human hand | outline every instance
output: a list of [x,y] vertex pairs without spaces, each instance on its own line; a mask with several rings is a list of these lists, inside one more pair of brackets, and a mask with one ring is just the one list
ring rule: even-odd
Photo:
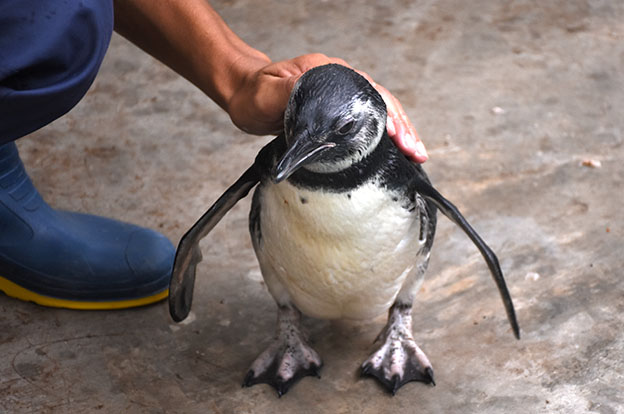
[[[350,67],[344,60],[337,58],[331,58],[321,54],[308,54],[292,59],[274,63],[251,70],[235,91],[227,106],[227,110],[234,124],[246,132],[259,135],[280,133],[283,127],[283,114],[287,105],[292,89],[301,75],[311,68],[325,64],[334,63]],[[362,75],[372,84],[381,95],[385,102],[388,110],[387,127],[388,134],[402,152],[412,160],[419,163],[425,162],[428,157],[424,146],[399,101],[384,87],[375,83],[365,72],[357,71]]]
[[384,87],[378,84],[367,74],[361,71],[354,69],[368,80],[371,84],[380,94],[386,104],[387,110],[387,117],[386,128],[389,136],[395,143],[402,153],[414,162],[423,163],[428,160],[428,155],[424,145],[418,135],[415,128],[408,118],[399,100],[395,97]]

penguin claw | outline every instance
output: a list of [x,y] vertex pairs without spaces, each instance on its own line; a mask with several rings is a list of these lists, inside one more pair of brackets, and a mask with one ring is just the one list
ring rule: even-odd
[[250,369],[247,373],[244,379],[242,384],[242,388],[249,387],[253,385],[258,382],[253,382],[253,379],[255,375],[254,371]]
[[435,380],[434,379],[433,370],[431,367],[427,367],[425,370],[426,378],[427,380],[423,382],[431,384],[432,386],[436,386]]
[[401,386],[400,382],[400,378],[399,375],[394,375],[393,377],[392,392],[391,390],[393,397]]

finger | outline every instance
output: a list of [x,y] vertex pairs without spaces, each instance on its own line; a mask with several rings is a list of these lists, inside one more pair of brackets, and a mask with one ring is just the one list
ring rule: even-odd
[[315,67],[333,63],[342,65],[350,67],[345,61],[339,58],[329,57],[323,54],[319,53],[312,53],[310,54],[302,55],[295,58],[290,61],[293,65],[291,75],[295,76],[299,76],[309,70]]
[[[379,85],[365,72],[357,69],[351,68],[366,79],[373,87],[379,91],[379,89],[380,85]],[[380,87],[384,89],[386,88]]]
[[414,127],[407,116],[401,104],[396,98],[392,96],[388,100],[390,104],[389,116],[391,124],[394,124],[394,128],[389,128],[396,131],[394,138],[397,143],[404,153],[413,160],[420,163],[425,162],[428,158],[427,152]]
[[388,116],[387,123],[387,128],[389,136],[393,139],[402,152],[414,161],[420,163],[425,162],[428,158],[427,152],[414,127],[400,103],[387,89],[380,85],[372,84],[379,92],[386,103]]
[[344,59],[336,58],[331,58],[323,54],[318,53],[314,53],[296,57],[292,59],[272,64],[266,67],[262,72],[274,77],[274,83],[278,89],[279,94],[281,98],[280,101],[287,102],[287,99],[299,78],[307,71],[315,67],[332,63],[350,67]]

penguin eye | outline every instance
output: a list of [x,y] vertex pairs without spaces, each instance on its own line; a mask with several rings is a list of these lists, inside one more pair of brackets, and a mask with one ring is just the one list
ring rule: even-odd
[[343,135],[349,134],[348,133],[352,130],[355,123],[354,121],[350,121],[348,122],[338,129],[338,134]]

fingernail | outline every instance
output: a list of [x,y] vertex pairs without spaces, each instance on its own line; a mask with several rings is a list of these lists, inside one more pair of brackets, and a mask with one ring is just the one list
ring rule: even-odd
[[417,145],[417,141],[411,133],[407,132],[405,132],[402,136],[401,142],[402,142],[404,149],[404,151],[413,153],[417,153],[418,149]]
[[420,156],[427,158],[428,158],[428,155],[425,147],[422,141],[417,141],[415,147],[415,153]]
[[394,136],[396,135],[396,131],[394,123],[391,117],[389,116],[388,115],[386,125],[387,131],[390,136]]
[[418,141],[417,143],[416,141],[416,151],[414,151],[414,155],[413,156],[416,161],[420,163],[422,163],[428,160],[429,158],[429,154],[428,156],[427,151],[425,148],[425,144],[422,143],[422,141]]

